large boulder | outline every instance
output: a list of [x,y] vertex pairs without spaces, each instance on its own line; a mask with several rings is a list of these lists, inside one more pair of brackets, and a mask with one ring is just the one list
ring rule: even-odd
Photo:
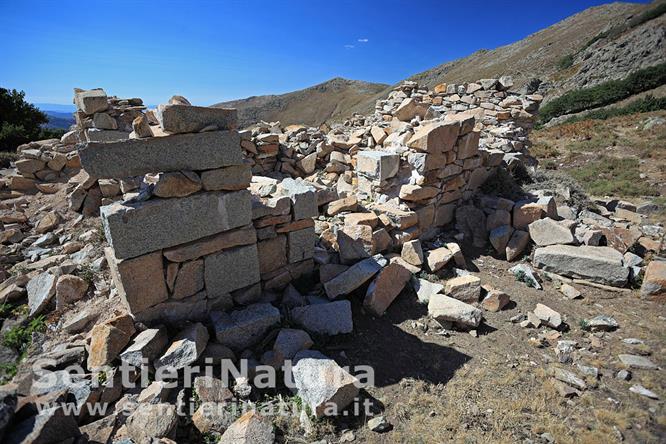
[[626,285],[629,275],[629,269],[623,266],[623,255],[613,248],[604,247],[558,245],[552,245],[536,249],[534,256],[534,262],[535,266],[550,272],[573,278],[579,278],[598,283],[621,287]]

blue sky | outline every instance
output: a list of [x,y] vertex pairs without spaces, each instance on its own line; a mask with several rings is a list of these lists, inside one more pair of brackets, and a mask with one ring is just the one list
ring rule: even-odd
[[316,84],[337,76],[392,84],[413,74],[484,48],[489,49],[511,43],[588,7],[607,2],[595,0],[440,1],[394,0],[370,1],[297,0],[271,1],[140,1],[0,0],[0,87],[23,89],[31,102],[71,103],[72,88],[104,87],[107,93],[123,97],[139,96],[151,104],[162,103],[174,94],[184,95],[196,104],[205,105],[246,96],[288,92]]

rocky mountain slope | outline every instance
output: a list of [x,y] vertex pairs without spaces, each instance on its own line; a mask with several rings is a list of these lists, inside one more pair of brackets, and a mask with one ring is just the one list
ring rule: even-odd
[[[637,19],[647,12],[663,7],[664,1],[656,1],[649,4],[613,3],[587,9],[514,43],[489,50],[482,49],[466,57],[445,63],[407,78],[431,88],[440,83],[462,83],[484,78],[497,78],[503,75],[513,75],[515,88],[521,88],[535,78],[542,80],[540,93],[545,93],[545,102],[566,92],[612,79],[622,78],[634,70],[663,62],[666,42],[666,15],[661,15],[642,22]],[[338,120],[355,112],[366,113],[373,111],[376,100],[386,97],[395,85],[389,86],[337,78],[320,85],[278,96],[258,96],[214,105],[238,107],[242,125],[262,120],[279,120],[283,123],[319,124],[326,120]]]
[[214,107],[230,107],[238,109],[240,126],[246,126],[261,120],[269,121],[280,120],[283,124],[300,123],[310,125],[317,125],[329,120],[333,120],[347,117],[349,110],[385,89],[389,85],[337,78],[322,83],[305,89],[281,95],[273,95],[257,96],[215,104]]

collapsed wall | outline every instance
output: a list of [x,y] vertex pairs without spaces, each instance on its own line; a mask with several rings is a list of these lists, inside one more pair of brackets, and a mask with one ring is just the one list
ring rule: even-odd
[[[374,116],[355,116],[341,126],[313,128],[262,123],[239,133],[235,110],[196,107],[177,95],[154,112],[140,109],[128,137],[107,139],[85,129],[79,134],[86,139],[79,151],[86,181],[77,185],[71,198],[92,183],[99,189],[114,183],[117,195],[103,202],[101,214],[109,247],[106,253],[119,294],[136,319],[147,322],[204,319],[209,312],[268,300],[299,276],[312,272],[317,265],[316,251],[337,250],[341,263],[350,264],[378,253],[390,253],[411,240],[431,238],[454,219],[457,206],[471,198],[495,168],[527,153],[526,133],[531,126],[537,97],[530,99],[505,92],[507,80],[440,87],[433,93],[408,82],[395,89],[386,100],[379,101]],[[102,102],[100,90],[76,92],[82,111],[90,100]],[[320,214],[345,216],[344,227],[315,221]],[[380,218],[381,226],[376,228],[363,211]],[[82,123],[89,114],[80,112],[76,120]]]

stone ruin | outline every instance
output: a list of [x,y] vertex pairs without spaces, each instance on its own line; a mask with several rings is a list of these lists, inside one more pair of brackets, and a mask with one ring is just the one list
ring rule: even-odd
[[[663,227],[645,224],[641,209],[626,202],[598,201],[597,212],[556,203],[553,189],[525,195],[518,201],[479,193],[479,188],[494,171],[532,166],[527,137],[542,98],[511,93],[508,77],[458,85],[438,85],[432,92],[409,81],[399,86],[368,116],[356,115],[343,123],[316,128],[263,122],[239,132],[235,110],[198,107],[177,96],[155,110],[145,110],[137,101],[108,98],[102,90],[76,91],[77,127],[59,143],[84,169],[64,170],[71,207],[90,217],[100,213],[108,245],[103,254],[91,244],[96,232],[90,229],[74,240],[62,231],[58,211],[28,217],[22,210],[27,196],[2,200],[3,243],[12,243],[7,260],[31,270],[0,282],[0,294],[14,301],[26,296],[31,316],[47,313],[54,304],[61,318],[53,324],[55,332],[65,332],[72,343],[44,347],[43,356],[57,356],[85,365],[87,373],[62,386],[79,408],[88,400],[105,399],[119,409],[132,404],[127,414],[117,411],[107,416],[66,416],[56,407],[21,422],[18,431],[71,439],[83,434],[106,443],[111,436],[144,442],[190,432],[223,434],[220,443],[235,442],[238,433],[252,425],[253,434],[242,442],[257,442],[258,429],[264,442],[274,442],[273,426],[255,411],[234,421],[225,412],[210,414],[199,404],[186,425],[180,423],[166,382],[156,379],[138,393],[115,388],[120,363],[136,368],[168,366],[179,372],[205,359],[226,360],[248,359],[251,373],[261,364],[277,368],[291,359],[296,393],[316,417],[332,404],[342,411],[359,395],[358,380],[332,358],[310,348],[322,337],[353,333],[352,300],[359,298],[366,313],[380,317],[409,284],[436,328],[469,330],[475,336],[486,314],[508,307],[510,296],[470,273],[459,243],[485,248],[488,244],[509,261],[520,259],[531,241],[536,246],[531,264],[559,283],[559,292],[571,299],[581,296],[572,283],[619,292],[642,276],[642,297],[664,297],[665,261],[642,261],[663,250]],[[238,376],[229,387],[215,377],[196,375],[193,394],[178,390],[177,405],[195,399],[203,402],[247,404],[259,388]],[[523,328],[541,328],[539,338],[563,327],[566,318],[540,302],[533,310],[510,319]],[[46,396],[35,383],[41,376],[29,372],[26,361],[16,379],[20,396]],[[529,285],[540,288],[537,272],[524,261],[508,271]],[[84,265],[101,272],[108,265],[114,289],[102,272],[90,290],[84,278],[71,274]],[[599,315],[588,322],[596,328],[618,328],[615,319]],[[34,177],[22,176],[42,192],[46,175]],[[113,377],[100,380],[97,371],[110,365]],[[93,312],[99,302],[111,312]],[[64,141],[77,140],[77,153]],[[304,409],[300,424],[308,423]],[[63,379],[67,369],[55,371]],[[211,382],[217,390],[204,389]]]
[[[391,253],[410,241],[433,238],[443,227],[451,223],[461,202],[468,201],[497,166],[527,159],[527,135],[540,97],[519,97],[506,92],[510,81],[504,80],[463,85],[438,86],[433,93],[408,82],[395,89],[386,100],[378,101],[376,114],[366,119],[359,116],[330,130],[324,126],[316,129],[293,125],[282,130],[278,124],[263,124],[238,132],[236,110],[192,106],[184,98],[176,96],[167,104],[146,112],[139,99],[108,98],[102,90],[76,91],[77,117],[79,153],[84,170],[70,182],[77,184],[70,195],[70,209],[84,208],[84,214],[94,215],[99,202],[105,234],[110,245],[105,252],[118,294],[136,320],[149,323],[203,320],[211,313],[271,301],[293,280],[312,273],[330,249],[338,252],[340,264],[381,269],[373,255]],[[349,281],[358,270],[353,267],[325,286],[329,298],[352,291]],[[339,226],[316,222],[318,215],[333,216],[340,214],[345,221]],[[441,260],[459,255],[459,249],[451,245]],[[370,214],[353,213],[363,206]],[[400,257],[392,259],[410,268]],[[383,313],[382,302],[373,311]]]
[[116,179],[146,175],[142,187],[134,198],[101,207],[101,216],[109,245],[106,255],[119,294],[135,319],[146,322],[163,321],[202,320],[212,311],[229,310],[235,303],[245,305],[260,301],[264,292],[284,287],[293,279],[313,269],[312,255],[316,239],[313,220],[317,213],[314,188],[288,178],[281,183],[256,185],[257,195],[251,193],[251,169],[243,160],[235,110],[206,108],[171,104],[160,108],[158,118],[166,136],[118,140],[114,142],[88,142],[79,149],[83,167],[91,175],[100,179]]

